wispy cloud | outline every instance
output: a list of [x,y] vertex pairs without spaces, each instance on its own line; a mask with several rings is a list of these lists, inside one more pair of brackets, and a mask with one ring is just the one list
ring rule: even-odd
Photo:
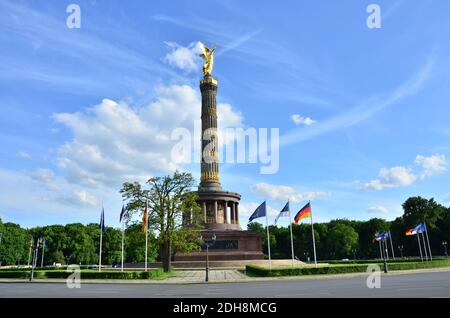
[[173,18],[169,16],[160,14],[152,15],[152,19],[159,21],[168,23],[184,28],[200,32],[201,33],[210,35],[218,41],[220,45],[217,49],[216,57],[222,55],[230,51],[235,50],[251,40],[262,31],[262,27],[255,30],[245,32],[242,34],[230,32],[231,31],[225,32],[222,31],[230,28],[220,28],[214,27],[214,25],[204,20],[195,22],[188,22]]
[[[111,41],[111,36],[92,30],[86,31],[82,28],[76,31],[68,29],[65,24],[51,14],[38,11],[24,5],[9,1],[0,1],[0,28],[6,32],[0,40],[0,46],[9,40],[20,48],[28,46],[29,50],[23,49],[19,50],[13,55],[7,55],[6,51],[0,52],[0,68],[2,73],[12,75],[11,78],[37,81],[61,85],[79,86],[88,87],[96,82],[98,87],[101,80],[107,77],[110,88],[115,83],[121,86],[138,87],[148,85],[149,79],[153,77],[166,76],[175,79],[183,78],[161,62],[143,54],[138,51]],[[51,55],[54,59],[43,58]],[[127,78],[122,77],[126,70]]]
[[374,96],[369,98],[347,112],[342,113],[336,116],[322,122],[314,127],[307,130],[301,129],[295,129],[281,136],[280,145],[287,145],[308,140],[321,135],[334,131],[347,128],[355,125],[371,117],[377,113],[394,104],[404,98],[412,95],[418,92],[423,86],[429,77],[433,68],[434,62],[434,56],[430,56],[427,61],[414,76],[410,78],[391,93],[386,95]]

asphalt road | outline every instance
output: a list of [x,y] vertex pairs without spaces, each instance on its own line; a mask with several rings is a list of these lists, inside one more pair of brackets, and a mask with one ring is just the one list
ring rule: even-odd
[[357,277],[333,279],[303,280],[286,280],[240,283],[221,283],[176,285],[170,284],[120,284],[108,283],[82,284],[80,289],[68,289],[64,283],[0,283],[0,297],[85,297],[89,298],[96,297],[130,297],[134,298],[161,297],[180,297],[232,298],[299,297],[362,297],[366,298],[379,297],[400,297],[404,298],[425,297],[450,297],[450,272],[433,272],[386,276],[381,276],[381,289],[368,289],[366,283],[366,277]]

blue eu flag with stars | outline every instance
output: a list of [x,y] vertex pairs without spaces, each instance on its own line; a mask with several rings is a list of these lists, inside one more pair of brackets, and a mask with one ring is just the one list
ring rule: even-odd
[[255,219],[258,218],[266,216],[266,202],[264,201],[254,212],[251,216],[250,215],[249,222],[250,222]]

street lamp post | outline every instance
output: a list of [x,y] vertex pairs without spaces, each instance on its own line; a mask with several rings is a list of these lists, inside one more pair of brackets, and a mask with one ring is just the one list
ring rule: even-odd
[[[209,280],[209,247],[213,246],[216,240],[216,236],[213,232],[213,235],[210,242],[209,240],[209,242],[205,240],[203,244],[206,248],[206,258],[205,275],[205,282],[208,282]],[[202,236],[200,235],[199,239],[202,240]]]
[[403,258],[403,247],[404,249],[403,245],[399,245],[401,246],[398,246],[399,251],[400,249],[401,258]]
[[307,262],[308,264],[310,260],[309,257],[309,252],[305,252],[303,253],[305,257],[305,259]]
[[352,251],[354,256],[354,260],[356,260],[356,249],[353,249]]
[[448,257],[447,246],[447,242],[445,241],[443,241],[442,244],[444,248],[444,253],[446,257]]

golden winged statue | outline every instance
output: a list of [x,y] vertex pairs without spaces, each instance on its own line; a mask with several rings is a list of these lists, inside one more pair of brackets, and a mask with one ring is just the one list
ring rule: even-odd
[[211,75],[211,73],[213,68],[214,58],[214,52],[216,48],[215,44],[214,46],[210,48],[206,47],[202,42],[199,42],[202,52],[203,53],[199,55],[204,59],[205,62],[203,66],[203,71],[204,75]]

